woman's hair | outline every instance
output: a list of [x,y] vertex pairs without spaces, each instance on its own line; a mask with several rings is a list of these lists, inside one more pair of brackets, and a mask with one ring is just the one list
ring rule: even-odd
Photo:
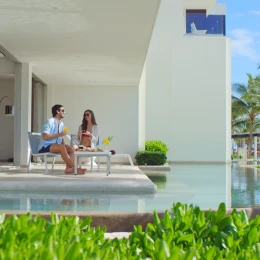
[[91,114],[91,121],[93,125],[97,125],[93,111],[88,109],[89,110],[85,110],[83,114],[83,118],[81,126],[81,128],[83,131],[87,131],[88,122],[85,117],[85,115],[87,112]]
[[57,113],[57,109],[58,111],[62,106],[63,108],[63,105],[57,104],[52,107],[52,111],[53,117],[55,117]]

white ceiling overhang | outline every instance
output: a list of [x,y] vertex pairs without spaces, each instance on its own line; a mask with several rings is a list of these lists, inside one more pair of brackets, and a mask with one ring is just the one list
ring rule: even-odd
[[33,72],[47,84],[52,85],[137,85],[140,79],[151,36],[159,5],[160,0],[51,0],[0,0],[0,44],[21,62],[30,62],[33,66]]
[[14,75],[15,69],[15,65],[13,61],[8,60],[5,58],[0,58],[0,78],[8,77],[12,77]]
[[210,10],[212,10],[212,9],[216,4],[216,0],[184,0],[184,8],[187,9],[206,9],[208,14],[209,14]]

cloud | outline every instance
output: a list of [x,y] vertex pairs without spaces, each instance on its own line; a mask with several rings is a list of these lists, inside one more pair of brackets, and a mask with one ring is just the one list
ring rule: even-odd
[[241,29],[234,29],[229,32],[230,35],[232,39],[232,54],[235,56],[242,56],[250,58],[253,61],[259,61],[259,57],[255,48],[255,39],[258,35],[258,34],[250,32],[249,30]]
[[242,17],[246,15],[245,14],[240,12],[235,12],[237,13],[232,13],[228,16]]
[[252,14],[256,15],[260,15],[260,11],[258,10],[250,10],[249,13]]

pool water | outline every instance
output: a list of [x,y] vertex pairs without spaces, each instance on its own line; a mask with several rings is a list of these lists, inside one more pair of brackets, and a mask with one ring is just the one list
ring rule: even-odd
[[155,177],[151,178],[157,186],[158,190],[156,194],[146,195],[124,195],[116,193],[63,193],[25,192],[21,193],[11,192],[0,192],[0,210],[20,210],[43,211],[84,211],[107,212],[150,212],[154,210],[163,211],[172,207],[173,203],[179,202],[197,205],[202,209],[217,208],[221,202],[225,202],[228,207],[249,207],[260,206],[260,169],[246,168],[241,168],[235,163],[231,165],[222,165],[218,164],[204,165],[193,164],[185,165],[181,164],[171,165],[171,170],[160,177]]

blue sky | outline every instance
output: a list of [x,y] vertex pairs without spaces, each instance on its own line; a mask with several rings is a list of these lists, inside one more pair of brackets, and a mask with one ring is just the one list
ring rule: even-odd
[[232,39],[232,83],[247,83],[247,77],[245,73],[248,72],[254,76],[260,73],[260,68],[258,71],[257,68],[260,64],[260,0],[217,0],[218,3],[226,3],[226,35]]

